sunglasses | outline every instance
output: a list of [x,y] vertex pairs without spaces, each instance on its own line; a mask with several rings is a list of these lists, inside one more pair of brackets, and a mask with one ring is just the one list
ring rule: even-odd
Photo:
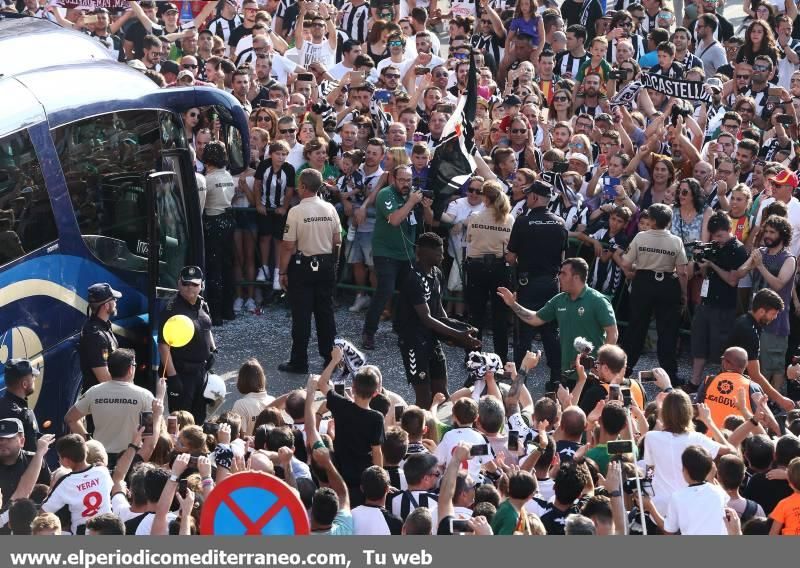
[[404,43],[396,41],[391,41],[393,42],[388,42],[388,46],[391,47],[402,47]]
[[288,134],[296,132],[296,128],[292,128],[290,129],[279,129],[279,132],[283,134]]
[[318,23],[312,23],[312,27],[325,27],[325,24],[316,22]]
[[745,79],[749,80],[750,79],[750,75],[738,74],[736,74],[736,78],[739,79]]
[[468,193],[472,194],[476,194],[481,195],[482,193],[482,191],[480,187],[477,188],[471,187],[468,188]]
[[556,96],[558,97],[554,97],[553,100],[555,102],[568,102],[570,98],[562,96]]
[[571,143],[570,146],[572,148],[580,149],[584,149],[584,144],[582,143]]
[[272,119],[268,116],[258,116],[256,119],[257,122],[271,122]]
[[434,76],[437,78],[447,78],[448,76],[448,74],[446,73],[436,73]]
[[398,79],[400,78],[400,74],[385,74],[385,77],[391,79]]
[[198,68],[198,65],[196,64],[183,64],[182,67],[184,69],[194,69]]
[[751,68],[755,71],[760,72],[769,71],[771,68],[769,66],[763,65],[755,65]]
[[510,132],[514,134],[522,134],[527,133],[527,129],[511,129]]
[[498,128],[491,128],[490,131],[492,133],[500,132],[500,129]]
[[683,188],[685,189],[681,189],[680,194],[682,196],[687,196],[691,194],[691,190],[687,189]]
[[197,118],[199,115],[199,113],[189,113],[188,116],[192,118]]

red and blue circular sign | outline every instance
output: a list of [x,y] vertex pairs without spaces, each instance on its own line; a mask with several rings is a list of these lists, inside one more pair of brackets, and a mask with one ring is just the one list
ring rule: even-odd
[[226,535],[231,536],[254,535],[307,535],[310,531],[308,516],[300,498],[285,482],[269,474],[257,472],[243,472],[232,475],[224,480],[212,490],[204,504],[200,522],[200,532],[204,535]]

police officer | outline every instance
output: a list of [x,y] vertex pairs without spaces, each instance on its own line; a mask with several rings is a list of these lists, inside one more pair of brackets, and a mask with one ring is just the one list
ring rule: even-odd
[[[506,363],[508,356],[508,309],[495,292],[497,287],[509,287],[509,273],[504,257],[514,222],[509,201],[498,182],[489,181],[482,184],[479,190],[483,197],[485,209],[470,216],[465,222],[467,226],[466,239],[467,246],[466,269],[466,300],[472,325],[478,329],[478,337],[481,338],[483,329],[486,323],[486,305],[491,299],[492,307],[494,352]],[[478,182],[472,181],[470,187]]]
[[338,215],[333,205],[322,200],[317,194],[323,186],[322,173],[312,169],[305,169],[298,177],[297,189],[301,200],[297,206],[289,210],[284,231],[280,261],[280,284],[288,293],[292,319],[292,346],[290,360],[279,365],[279,370],[292,373],[308,373],[308,346],[311,329],[311,315],[315,317],[319,352],[327,364],[330,358],[336,331],[333,307],[333,295],[335,284],[336,266],[341,240],[341,227]]
[[[552,184],[538,180],[526,189],[526,203],[530,213],[518,217],[514,223],[508,244],[506,258],[510,266],[516,266],[517,290],[517,302],[526,309],[537,310],[559,292],[557,277],[568,241],[568,232],[561,218],[549,212],[547,208],[553,191]],[[552,321],[536,328],[528,325],[521,326],[515,321],[514,359],[518,367],[529,348],[536,330],[540,332],[550,372],[550,382],[558,382],[561,376],[561,359],[557,325]]]
[[25,440],[24,451],[36,451],[36,442],[40,434],[37,420],[33,411],[27,404],[27,397],[34,393],[36,377],[41,373],[33,367],[28,359],[10,359],[4,365],[4,379],[6,387],[5,395],[0,400],[0,419],[13,418],[17,419],[23,424]]
[[83,393],[93,386],[112,379],[107,367],[107,360],[109,355],[118,348],[118,340],[111,330],[110,319],[117,315],[117,300],[121,297],[121,293],[115,290],[107,283],[96,283],[88,288],[89,318],[82,328],[79,346],[80,362],[83,379]]
[[[167,304],[160,317],[159,352],[161,360],[166,366],[167,388],[170,411],[185,410],[191,412],[196,424],[203,424],[206,416],[206,405],[204,394],[207,372],[212,368],[217,351],[211,329],[212,323],[209,307],[200,294],[203,277],[202,270],[196,266],[185,266],[180,273],[178,283],[178,295]],[[194,333],[190,341],[183,347],[170,347],[163,338],[163,326],[168,319],[176,315],[183,315],[188,317],[194,325]]]
[[672,209],[664,204],[653,204],[647,209],[654,228],[636,235],[622,259],[623,267],[627,270],[636,270],[631,289],[630,302],[630,321],[623,340],[623,347],[628,356],[628,372],[632,370],[640,357],[649,326],[651,315],[655,312],[657,335],[657,351],[659,364],[671,378],[673,386],[681,383],[677,379],[677,342],[682,310],[687,303],[687,258],[682,240],[668,231],[672,218]]

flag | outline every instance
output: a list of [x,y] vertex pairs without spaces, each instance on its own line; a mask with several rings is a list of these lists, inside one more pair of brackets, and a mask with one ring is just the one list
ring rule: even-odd
[[451,196],[459,191],[476,169],[475,161],[472,155],[475,150],[473,123],[475,119],[477,103],[477,70],[475,65],[474,56],[470,53],[470,66],[466,91],[459,98],[456,108],[445,126],[439,143],[435,148],[429,171],[427,188],[434,193],[433,215],[439,219]]

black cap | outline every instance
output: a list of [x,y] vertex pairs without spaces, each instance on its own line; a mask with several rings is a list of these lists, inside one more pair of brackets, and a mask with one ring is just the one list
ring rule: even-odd
[[37,376],[41,373],[32,366],[29,360],[20,358],[10,359],[4,364],[4,370],[5,378],[14,380],[25,377],[30,375]]
[[185,266],[180,273],[180,277],[181,281],[185,282],[189,282],[197,284],[202,284],[203,277],[203,273],[201,269],[197,266]]
[[608,122],[609,123],[613,123],[613,120],[611,116],[607,113],[601,113],[595,117],[595,122],[602,121]]
[[155,0],[141,0],[139,3],[141,7],[146,8],[153,8],[157,7],[156,2]]
[[160,65],[160,71],[162,74],[167,73],[171,73],[176,75],[180,72],[180,68],[176,62],[169,60],[165,60]]
[[117,299],[121,298],[122,294],[114,289],[107,283],[98,283],[91,285],[88,289],[88,302],[91,304],[98,304],[106,302],[113,298]]
[[174,3],[170,2],[167,3],[163,4],[162,3],[163,11],[162,13],[167,13],[171,11],[175,11],[178,12],[178,8],[177,7]]
[[551,197],[554,190],[553,185],[547,182],[539,180],[536,180],[525,190],[525,194],[533,193],[545,197]]
[[21,421],[16,418],[7,418],[3,419],[0,419],[0,438],[11,438],[24,433],[24,429]]
[[503,101],[502,106],[513,106],[522,105],[522,101],[517,95],[511,94],[506,97]]

